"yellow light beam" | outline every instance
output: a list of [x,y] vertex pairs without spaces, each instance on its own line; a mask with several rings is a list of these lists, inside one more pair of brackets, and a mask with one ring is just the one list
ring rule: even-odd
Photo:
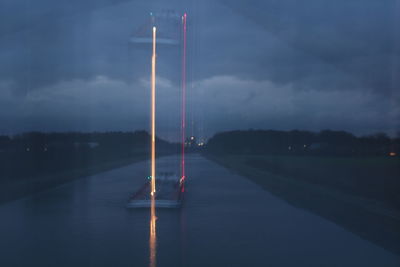
[[153,43],[152,62],[151,85],[151,179],[151,196],[154,198],[156,190],[156,168],[155,164],[156,162],[155,155],[156,151],[155,144],[155,131],[156,125],[155,127],[156,118],[155,114],[156,112],[155,107],[156,95],[155,97],[156,91],[156,27],[153,27]]
[[149,242],[150,250],[149,267],[156,267],[157,244],[156,229],[156,219],[157,219],[156,215],[155,206],[155,202],[154,197],[152,197],[151,204],[151,209],[150,228],[150,238]]
[[155,155],[156,151],[155,144],[155,129],[156,117],[155,115],[156,111],[155,106],[156,108],[156,27],[153,27],[153,44],[152,61],[151,84],[151,207],[150,230],[150,238],[149,242],[150,248],[150,252],[149,267],[156,267],[157,242],[156,231],[156,219],[157,221],[155,206],[156,180],[156,160]]

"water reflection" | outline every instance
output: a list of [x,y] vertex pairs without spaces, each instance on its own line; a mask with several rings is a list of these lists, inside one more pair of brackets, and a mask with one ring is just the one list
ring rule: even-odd
[[156,222],[157,216],[156,218],[155,201],[155,197],[156,196],[152,195],[151,200],[151,205],[150,224],[150,231],[149,250],[149,266],[152,267],[156,267],[157,246],[156,227]]
[[180,246],[181,262],[181,266],[186,266],[186,257],[185,259],[186,251],[186,245],[187,247],[186,240],[186,214],[185,209],[181,209],[180,212],[179,220],[180,238],[180,242],[181,248]]

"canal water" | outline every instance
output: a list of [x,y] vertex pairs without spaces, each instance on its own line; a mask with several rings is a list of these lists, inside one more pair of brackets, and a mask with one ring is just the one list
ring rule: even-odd
[[[129,210],[125,208],[127,198],[147,180],[149,167],[148,162],[142,162],[77,180],[42,193],[4,204],[0,206],[0,266],[207,266],[396,266],[400,266],[399,257],[351,233],[329,221],[301,209],[296,208],[277,198],[246,179],[198,155],[190,155],[187,159],[187,182],[184,206],[179,210],[156,210],[156,220],[151,221],[150,210]],[[160,158],[159,163],[163,168],[174,165],[178,160],[175,156]],[[152,223],[155,228],[152,235],[150,231]]]

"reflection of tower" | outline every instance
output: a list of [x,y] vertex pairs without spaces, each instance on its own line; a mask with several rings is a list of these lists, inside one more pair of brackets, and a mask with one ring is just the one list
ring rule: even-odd
[[[168,10],[159,10],[147,14],[138,24],[134,25],[130,36],[128,36],[129,52],[127,56],[129,57],[129,67],[127,71],[133,82],[143,84],[143,81],[147,81],[148,77],[142,70],[148,68],[149,63],[148,59],[152,40],[151,32],[153,27],[157,27],[157,52],[158,56],[157,65],[157,71],[161,78],[161,84],[162,88],[157,93],[162,96],[167,93],[171,97],[160,97],[158,107],[163,106],[156,111],[163,118],[158,121],[158,129],[157,136],[175,142],[180,141],[180,136],[179,131],[181,122],[180,115],[180,99],[181,89],[178,85],[181,79],[181,66],[182,62],[181,58],[182,50],[182,18],[176,11]],[[177,171],[180,169],[176,166]],[[164,105],[168,102],[168,106]]]
[[132,34],[129,39],[130,43],[135,44],[147,44],[152,42],[151,29],[153,26],[157,27],[157,44],[176,45],[180,45],[180,34],[181,16],[176,12],[172,10],[163,10],[159,12],[151,12],[149,19],[134,32]]
[[150,220],[150,233],[149,246],[150,251],[149,260],[149,266],[152,267],[156,267],[157,250],[156,249],[157,245],[156,228],[156,221],[157,217],[156,216],[155,201],[154,196],[152,197]]

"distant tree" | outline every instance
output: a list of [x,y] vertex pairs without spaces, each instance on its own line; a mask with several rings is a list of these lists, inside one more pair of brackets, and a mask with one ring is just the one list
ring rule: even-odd
[[0,149],[5,149],[9,147],[11,142],[11,140],[9,136],[0,136]]
[[[287,131],[265,130],[249,130],[245,131],[233,131],[217,133],[208,141],[206,151],[217,153],[244,154],[280,154],[303,155],[334,155],[338,156],[363,155],[386,155],[391,141],[393,146],[393,141],[385,134],[379,133],[372,136],[364,137],[357,137],[350,133],[343,131],[324,130],[318,133],[297,130]],[[319,144],[316,148],[311,148],[314,144]]]

